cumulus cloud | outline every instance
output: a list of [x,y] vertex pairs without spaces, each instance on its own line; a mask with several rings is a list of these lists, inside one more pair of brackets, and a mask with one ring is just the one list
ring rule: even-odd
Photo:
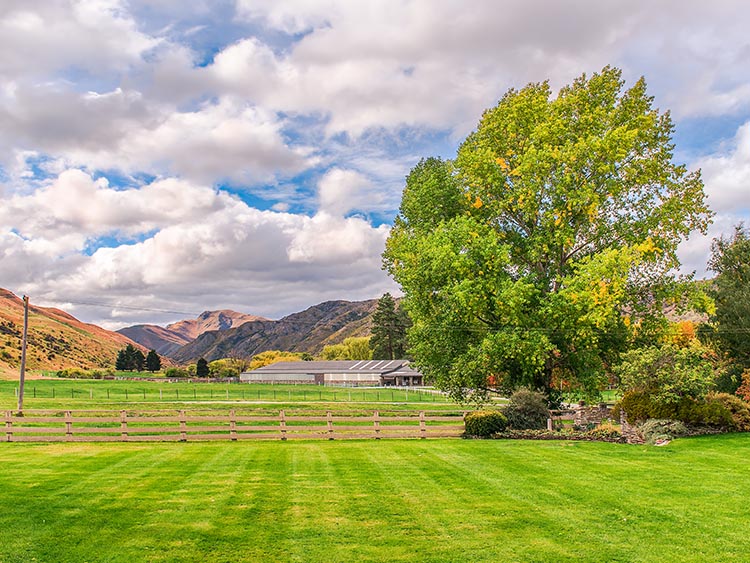
[[712,275],[706,270],[712,240],[723,235],[731,234],[735,225],[743,221],[747,223],[750,210],[750,121],[739,127],[733,139],[724,145],[721,152],[698,159],[692,167],[701,169],[709,207],[717,213],[706,237],[694,232],[691,238],[680,246],[679,253],[685,273],[695,271],[700,278]]
[[384,195],[382,190],[363,174],[353,170],[346,170],[334,168],[327,172],[319,182],[319,210],[335,215],[345,215],[351,210],[369,211],[383,208]]
[[159,45],[159,39],[147,35],[139,31],[137,23],[128,13],[125,3],[115,0],[48,0],[31,3],[25,0],[4,0],[0,6],[0,75],[7,80],[38,79],[48,80],[51,74],[74,68],[104,75],[120,72],[140,63],[143,54]]
[[218,193],[211,189],[172,178],[154,182],[140,189],[115,190],[110,187],[106,178],[93,179],[90,175],[80,170],[67,170],[45,186],[29,195],[16,195],[6,199],[0,211],[0,226],[13,231],[28,241],[28,246],[41,245],[49,255],[59,255],[82,250],[89,239],[112,234],[137,235],[177,223],[194,220],[202,214],[219,212],[227,207],[230,196]]
[[[3,265],[3,283],[53,302],[106,302],[121,301],[124,305],[136,298],[141,306],[161,308],[218,308],[232,305],[243,310],[273,317],[300,309],[327,298],[365,299],[393,288],[392,283],[379,270],[380,258],[389,230],[387,226],[375,227],[361,218],[347,218],[320,213],[313,217],[253,209],[229,194],[174,179],[160,180],[137,189],[115,190],[102,178],[96,180],[81,171],[70,169],[42,190],[30,195],[12,197],[0,211],[0,261]],[[89,256],[79,252],[91,238],[121,232],[146,235],[138,242],[98,248]],[[138,314],[123,308],[109,326],[134,320]]]
[[700,159],[696,162],[696,166],[701,168],[710,207],[718,212],[729,212],[750,211],[750,121],[739,128],[733,140],[727,144],[724,152]]

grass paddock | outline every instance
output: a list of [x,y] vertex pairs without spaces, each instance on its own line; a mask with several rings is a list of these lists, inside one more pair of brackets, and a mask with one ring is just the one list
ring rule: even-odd
[[599,443],[465,440],[160,444],[0,444],[0,562],[265,561],[380,561],[666,562],[749,561],[750,544],[746,523],[750,520],[749,438],[740,434],[678,440],[662,448]]

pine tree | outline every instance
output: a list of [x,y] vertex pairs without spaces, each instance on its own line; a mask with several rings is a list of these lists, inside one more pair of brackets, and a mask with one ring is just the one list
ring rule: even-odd
[[123,348],[118,351],[115,367],[116,370],[122,371],[126,371],[128,368],[128,360],[127,356],[126,349]]
[[116,369],[123,371],[143,371],[145,360],[143,353],[130,343],[127,346],[119,351],[116,361]]
[[136,348],[133,354],[132,369],[139,372],[143,371],[145,367],[146,358],[142,351]]
[[409,325],[409,319],[405,312],[399,308],[397,309],[395,299],[387,292],[380,299],[373,317],[372,336],[370,343],[373,353],[373,359],[380,359],[391,360],[404,358],[407,350],[406,332]]
[[146,357],[146,369],[151,372],[155,372],[161,370],[161,360],[157,352],[151,349]]
[[200,358],[197,362],[196,367],[196,377],[209,377],[209,371],[208,362],[204,358]]

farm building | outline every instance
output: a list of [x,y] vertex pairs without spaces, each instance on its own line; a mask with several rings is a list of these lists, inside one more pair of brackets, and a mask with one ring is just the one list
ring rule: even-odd
[[345,361],[313,361],[281,362],[265,366],[252,371],[244,372],[240,375],[240,382],[257,383],[309,384],[352,386],[419,386],[423,384],[423,375],[410,367],[408,360],[349,360]]

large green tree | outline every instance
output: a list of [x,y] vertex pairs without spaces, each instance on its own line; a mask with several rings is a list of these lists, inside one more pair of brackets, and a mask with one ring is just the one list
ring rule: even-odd
[[750,369],[750,232],[742,225],[737,225],[732,237],[722,237],[714,240],[712,246],[712,255],[709,262],[709,268],[717,274],[709,291],[715,302],[715,313],[712,317],[709,332],[712,340],[716,347],[741,369]]
[[673,161],[672,124],[669,114],[657,111],[642,79],[626,90],[619,70],[608,67],[590,77],[582,76],[554,96],[546,82],[507,92],[495,107],[485,112],[476,131],[467,136],[453,162],[432,158],[421,161],[407,177],[401,207],[384,252],[384,266],[401,285],[414,327],[410,331],[411,351],[424,373],[461,400],[494,386],[513,387],[524,385],[548,391],[556,384],[596,389],[606,369],[639,333],[642,337],[660,316],[665,300],[677,300],[681,286],[670,273],[679,265],[675,248],[694,229],[705,231],[710,219],[699,171],[690,172]]
[[386,360],[402,359],[406,357],[407,351],[407,330],[410,324],[409,318],[404,310],[396,305],[396,300],[387,292],[379,300],[372,321],[372,336],[370,342],[373,359]]

